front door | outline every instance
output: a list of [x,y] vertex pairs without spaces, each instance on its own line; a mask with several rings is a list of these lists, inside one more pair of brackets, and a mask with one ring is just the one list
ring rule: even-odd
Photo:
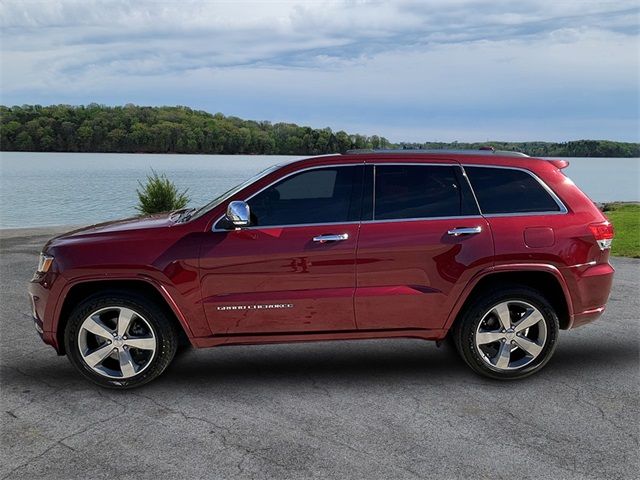
[[355,291],[355,259],[359,222],[363,165],[314,168],[292,174],[266,188],[247,200],[251,210],[251,226],[238,230],[221,230],[216,227],[202,244],[200,266],[204,309],[212,332],[219,335],[342,331],[356,329],[353,302]]
[[390,329],[441,329],[464,286],[476,272],[493,262],[493,245],[488,223],[479,213],[466,179],[458,165],[427,165],[375,164],[375,190],[371,218],[361,224],[357,258],[357,287],[355,303],[357,324],[361,330]]

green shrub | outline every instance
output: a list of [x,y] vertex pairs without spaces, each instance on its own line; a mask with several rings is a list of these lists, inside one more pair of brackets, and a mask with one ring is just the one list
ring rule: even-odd
[[143,214],[150,214],[167,212],[183,208],[187,205],[190,200],[187,194],[188,188],[181,192],[179,192],[176,186],[167,178],[165,174],[159,174],[152,170],[152,174],[147,176],[147,182],[143,185],[139,180],[140,189],[136,189],[139,201],[136,209]]
[[640,204],[636,203],[616,203],[606,204],[605,213],[610,220],[614,227],[615,235],[612,246],[612,255],[640,258]]

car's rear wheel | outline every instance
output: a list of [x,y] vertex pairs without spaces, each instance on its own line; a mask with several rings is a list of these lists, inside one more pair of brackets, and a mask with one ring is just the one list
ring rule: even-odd
[[178,342],[178,336],[174,324],[163,309],[143,297],[125,292],[107,292],[88,297],[73,309],[65,329],[65,347],[71,363],[89,380],[101,386],[120,389],[138,386],[151,381],[162,373],[174,357]]
[[503,380],[523,378],[540,370],[550,359],[557,343],[559,328],[558,318],[552,306],[538,291],[525,287],[508,287],[490,294],[477,296],[463,313],[453,332],[453,338],[460,354],[467,364],[476,372],[489,377]]

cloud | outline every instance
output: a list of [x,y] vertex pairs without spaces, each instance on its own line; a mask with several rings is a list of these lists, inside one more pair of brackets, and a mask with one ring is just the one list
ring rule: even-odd
[[[349,129],[358,127],[400,139],[406,131],[417,138],[476,139],[545,135],[558,140],[570,135],[638,139],[638,7],[634,1],[581,1],[399,1],[225,2],[77,1],[55,2],[5,0],[0,7],[0,25],[2,29],[2,103],[38,102],[183,104],[255,118],[303,122]],[[555,121],[559,129],[547,128]]]

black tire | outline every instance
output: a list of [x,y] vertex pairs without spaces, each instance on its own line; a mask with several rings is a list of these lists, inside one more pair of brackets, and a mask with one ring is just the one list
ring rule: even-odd
[[[64,337],[67,356],[76,369],[88,380],[102,387],[117,389],[127,389],[137,387],[149,382],[159,376],[167,367],[174,357],[178,346],[178,332],[175,324],[162,307],[140,295],[125,291],[113,290],[92,295],[80,302],[72,311],[66,325]],[[79,331],[84,321],[91,315],[100,310],[121,307],[130,309],[145,319],[145,327],[149,326],[156,340],[154,353],[146,363],[143,369],[133,376],[128,378],[110,378],[94,371],[84,360],[79,348]]]
[[[454,328],[452,335],[457,350],[463,359],[476,373],[490,378],[502,380],[514,380],[523,378],[535,373],[544,367],[550,359],[556,347],[559,334],[559,323],[557,315],[552,306],[539,291],[524,286],[507,286],[487,291],[475,297],[463,311]],[[542,316],[546,330],[546,338],[540,351],[535,358],[525,365],[508,369],[501,369],[489,363],[488,356],[480,350],[476,344],[476,337],[480,322],[486,322],[489,314],[495,307],[504,302],[524,302],[536,308]],[[523,349],[521,355],[525,357],[522,362],[528,361]],[[494,344],[496,349],[500,349],[500,342]],[[532,328],[544,328],[540,325]],[[488,321],[497,321],[492,318]],[[518,348],[513,349],[518,352]]]

